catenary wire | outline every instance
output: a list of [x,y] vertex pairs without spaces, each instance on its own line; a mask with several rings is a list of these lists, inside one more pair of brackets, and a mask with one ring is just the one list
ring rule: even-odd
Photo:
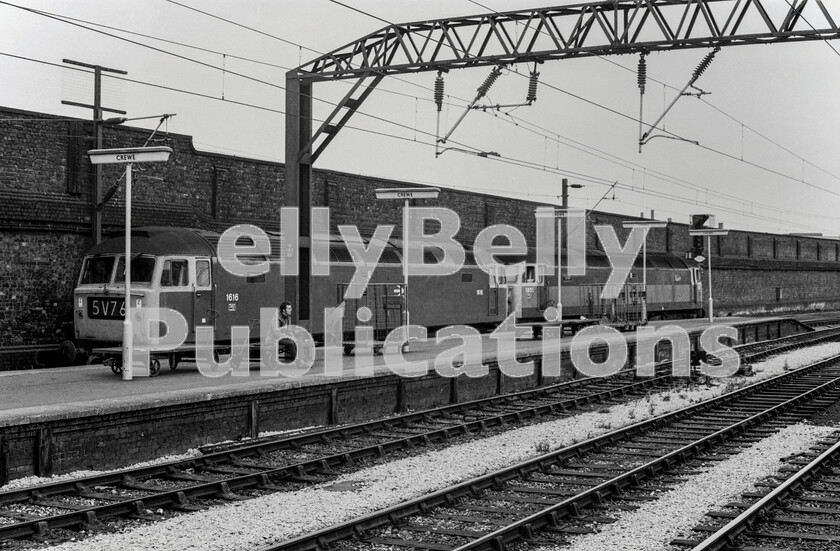
[[[260,106],[256,106],[242,102],[234,102],[243,105],[247,105],[252,107],[256,107],[260,108]],[[219,99],[215,97],[207,95],[202,95],[205,97],[207,97],[211,99]],[[268,110],[279,113],[281,113],[283,112],[279,110],[275,110],[269,109]],[[364,130],[366,129],[357,128],[353,128],[356,130],[366,131]],[[386,133],[379,133],[382,135],[388,136],[388,134]],[[170,87],[164,87],[162,88],[173,89]],[[404,125],[400,125],[404,127],[404,128],[408,128],[408,127]],[[701,188],[699,189],[704,189],[707,191],[709,190],[706,188]],[[190,93],[182,90],[180,90],[180,91],[183,92],[188,93]],[[177,5],[177,1],[172,3],[176,3]],[[146,83],[140,83],[143,84],[148,84]],[[394,122],[392,121],[386,121],[389,122]],[[369,15],[371,14],[367,14],[365,15]],[[136,81],[134,82],[138,82],[140,81]],[[776,210],[775,207],[774,210]],[[2,2],[5,3],[7,2]],[[338,3],[337,1],[336,3]],[[181,5],[180,3],[179,5]],[[203,13],[205,13],[204,11]],[[365,13],[364,11],[363,13]],[[373,17],[375,17],[374,15]],[[602,105],[601,107],[603,107]],[[553,140],[553,137],[552,138]]]
[[[817,169],[829,176],[834,178],[840,180],[840,176],[836,175],[829,171],[809,161],[797,153],[784,146],[743,122],[732,115],[713,105],[713,104],[702,97],[698,99],[726,117],[748,129],[756,135],[791,155]],[[613,65],[625,71],[635,74],[635,70],[625,66],[602,55],[597,54],[593,56],[605,62]],[[647,79],[658,84],[675,91],[680,91],[680,88],[661,81],[652,77],[648,76]],[[465,0],[471,3],[493,13],[500,14],[498,11],[475,0]],[[840,54],[827,40],[823,40],[835,53]],[[803,15],[803,18],[812,30],[817,31]],[[521,24],[518,21],[514,23],[518,26]],[[789,0],[785,0],[788,4],[790,6]],[[545,30],[540,32],[545,34]]]
[[[568,170],[556,170],[525,160],[506,157],[491,160],[534,170],[546,171],[560,175],[574,177],[580,181],[603,185],[612,185],[613,181]],[[216,101],[231,103],[231,100],[222,100],[218,97],[180,89],[173,87],[149,83],[124,77],[108,77],[124,80],[132,83],[164,89],[170,91],[196,96]],[[638,188],[624,184],[618,184],[617,188],[631,192],[668,199],[679,203],[690,204],[695,204],[695,202],[685,200],[685,198]],[[413,143],[417,143],[430,148],[434,148],[434,143],[424,142],[393,134],[348,125],[348,129]],[[558,198],[553,194],[544,194],[506,191],[502,192],[509,195],[529,197],[549,197]],[[260,109],[282,115],[282,111],[242,102],[232,102],[240,105]],[[62,67],[58,64],[11,54],[11,57]],[[777,221],[776,218],[753,215],[744,215],[755,219],[770,221]],[[488,188],[479,188],[459,185],[456,189],[464,189],[485,190]],[[720,209],[741,214],[738,210],[728,208]],[[797,225],[801,227],[810,227],[800,224],[788,222],[792,225]],[[432,133],[425,133],[428,137],[432,137]],[[468,148],[467,144],[458,144]]]
[[[267,82],[260,79],[256,79],[240,73],[229,71],[225,71],[224,69],[163,50],[121,37],[86,27],[77,23],[65,20],[64,16],[59,16],[38,10],[23,7],[0,0],[0,4],[4,4],[22,9],[40,15],[78,26],[84,29],[100,33],[119,40],[124,40],[136,45],[149,48],[158,52],[167,53],[176,57],[244,78],[281,89],[286,89],[282,86]],[[758,164],[747,161],[706,146],[700,146],[712,152],[726,156],[731,159],[745,163],[760,169],[769,171],[775,174],[792,180],[836,195],[840,195],[824,188],[769,169]],[[636,119],[598,103],[571,93],[549,84],[545,85],[558,91],[572,96],[577,99],[591,104],[596,107],[607,110],[612,113],[635,121]],[[194,10],[201,13],[247,29],[303,48],[303,46],[263,32],[214,15],[201,10]],[[393,24],[386,20],[359,9],[353,8],[335,0],[329,0],[334,3],[353,10],[388,24]],[[359,110],[359,113],[373,118],[378,120],[395,124],[392,119],[383,119]],[[165,0],[171,3],[187,8],[191,8],[181,3],[170,0]],[[679,137],[675,133],[667,132],[674,136]],[[708,192],[708,188],[698,187]],[[203,95],[206,97],[213,97],[208,95]],[[316,51],[310,48],[307,50]]]

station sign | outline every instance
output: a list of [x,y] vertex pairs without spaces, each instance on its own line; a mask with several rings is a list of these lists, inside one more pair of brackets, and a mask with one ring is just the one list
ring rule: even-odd
[[155,146],[153,147],[143,147],[112,149],[101,149],[89,150],[88,153],[92,164],[118,164],[152,162],[166,162],[173,150],[169,147],[163,146]]
[[377,199],[399,199],[403,200],[416,199],[434,199],[438,197],[440,190],[439,188],[380,188],[375,190]]
[[729,234],[729,230],[725,229],[711,229],[690,229],[688,233],[692,236],[724,236]]
[[644,220],[632,220],[622,221],[622,226],[626,228],[640,227],[645,228],[663,228],[667,227],[668,223],[664,221],[659,221],[651,219],[646,219]]

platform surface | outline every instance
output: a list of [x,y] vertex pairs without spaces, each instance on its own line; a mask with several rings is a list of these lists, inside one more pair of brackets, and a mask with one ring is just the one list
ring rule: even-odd
[[[318,348],[313,366],[305,373],[293,377],[276,375],[261,376],[259,362],[251,362],[248,377],[205,377],[191,361],[181,362],[175,371],[170,370],[165,359],[159,376],[153,378],[136,376],[130,381],[125,381],[102,364],[35,370],[0,372],[0,427],[35,421],[69,417],[81,414],[98,414],[142,407],[155,407],[266,390],[293,388],[358,377],[355,371],[354,356],[342,356],[342,375],[325,375],[324,349]],[[412,343],[410,351],[404,355],[405,361],[433,361],[444,350],[461,343],[456,339],[436,346],[434,342]],[[678,325],[690,332],[701,331],[710,325],[707,319],[650,322],[649,326],[656,328],[671,324]],[[516,357],[541,353],[543,341],[524,338],[516,341]],[[741,325],[783,319],[778,317],[756,318],[728,317],[715,320],[715,325]],[[482,333],[483,361],[493,361],[498,355],[497,341]],[[373,376],[391,375],[392,371],[381,356],[375,356]],[[548,352],[567,349],[573,337],[567,333],[558,344],[545,345]],[[635,332],[626,332],[620,338],[635,340]],[[338,372],[334,365],[331,371]]]

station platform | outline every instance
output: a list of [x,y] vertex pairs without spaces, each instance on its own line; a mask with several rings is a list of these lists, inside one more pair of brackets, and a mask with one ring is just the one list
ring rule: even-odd
[[[410,351],[404,354],[405,361],[429,361],[429,374],[421,377],[401,377],[379,356],[373,356],[373,375],[357,376],[355,356],[342,356],[341,375],[333,364],[327,375],[323,348],[317,349],[315,362],[309,371],[291,376],[261,375],[259,362],[252,362],[247,377],[206,377],[193,362],[183,361],[171,371],[165,361],[158,377],[136,377],[127,382],[102,364],[0,373],[0,481],[32,474],[45,474],[145,460],[216,441],[258,436],[260,432],[358,421],[397,412],[422,409],[534,387],[576,377],[567,353],[574,336],[568,335],[545,342],[525,334],[514,342],[517,361],[535,361],[535,370],[530,376],[509,377],[498,367],[498,340],[482,334],[482,361],[489,373],[482,377],[442,377],[434,371],[434,360],[442,351],[462,343],[458,338],[436,346],[434,342],[412,342]],[[774,317],[762,318],[730,317],[717,319],[714,324],[735,327],[739,333],[739,344],[805,332],[810,329],[792,318]],[[650,322],[654,329],[671,324],[682,326],[694,341],[711,325],[706,319]],[[559,354],[562,374],[542,377],[541,358]],[[625,332],[616,337],[626,341],[631,352],[636,332]],[[108,452],[120,459],[108,459]]]
[[[242,391],[250,393],[263,389],[295,388],[349,379],[365,378],[356,375],[355,356],[342,355],[342,375],[325,375],[324,348],[317,348],[315,363],[305,372],[271,375],[261,375],[259,362],[251,361],[248,377],[234,377],[229,374],[219,377],[204,376],[193,361],[180,362],[175,370],[170,370],[164,359],[161,374],[156,377],[136,376],[128,382],[101,364],[21,371],[0,372],[0,425],[50,419],[57,415],[90,412],[102,413],[124,409],[133,405],[164,405],[192,399],[206,399],[211,396],[225,396]],[[414,342],[404,356],[407,361],[433,361],[441,351],[452,346],[437,346],[432,342]],[[518,358],[528,358],[543,351],[543,341],[529,336],[517,338],[515,352]],[[649,326],[654,328],[672,324],[683,327],[692,334],[711,326],[707,319],[650,322]],[[715,323],[736,326],[779,321],[786,318],[741,318],[729,317]],[[482,333],[483,362],[494,362],[498,353],[498,342]],[[386,365],[383,356],[372,356],[374,377],[390,375],[394,372]],[[561,336],[560,350],[568,349],[573,336]],[[636,341],[633,331],[620,334],[629,342]],[[548,346],[549,351],[555,351],[558,347]]]

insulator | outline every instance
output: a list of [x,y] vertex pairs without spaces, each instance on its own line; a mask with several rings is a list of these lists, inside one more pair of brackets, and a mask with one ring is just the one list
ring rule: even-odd
[[442,105],[444,96],[444,80],[442,76],[441,72],[439,72],[435,80],[434,89],[434,98],[437,105],[437,110],[439,113],[442,109]]
[[478,93],[476,99],[483,97],[489,90],[496,80],[500,75],[502,71],[501,67],[497,67],[499,66],[493,68],[491,72],[479,88],[477,89]]
[[700,63],[695,70],[693,74],[693,78],[695,79],[699,78],[702,74],[708,67],[713,59],[715,55],[720,49],[718,46],[713,51],[708,53]]
[[646,61],[645,56],[646,55],[642,54],[639,59],[638,68],[637,74],[638,86],[643,95],[645,91],[646,81]]
[[528,89],[526,100],[529,103],[536,101],[536,96],[538,81],[539,73],[535,71],[530,73]]

